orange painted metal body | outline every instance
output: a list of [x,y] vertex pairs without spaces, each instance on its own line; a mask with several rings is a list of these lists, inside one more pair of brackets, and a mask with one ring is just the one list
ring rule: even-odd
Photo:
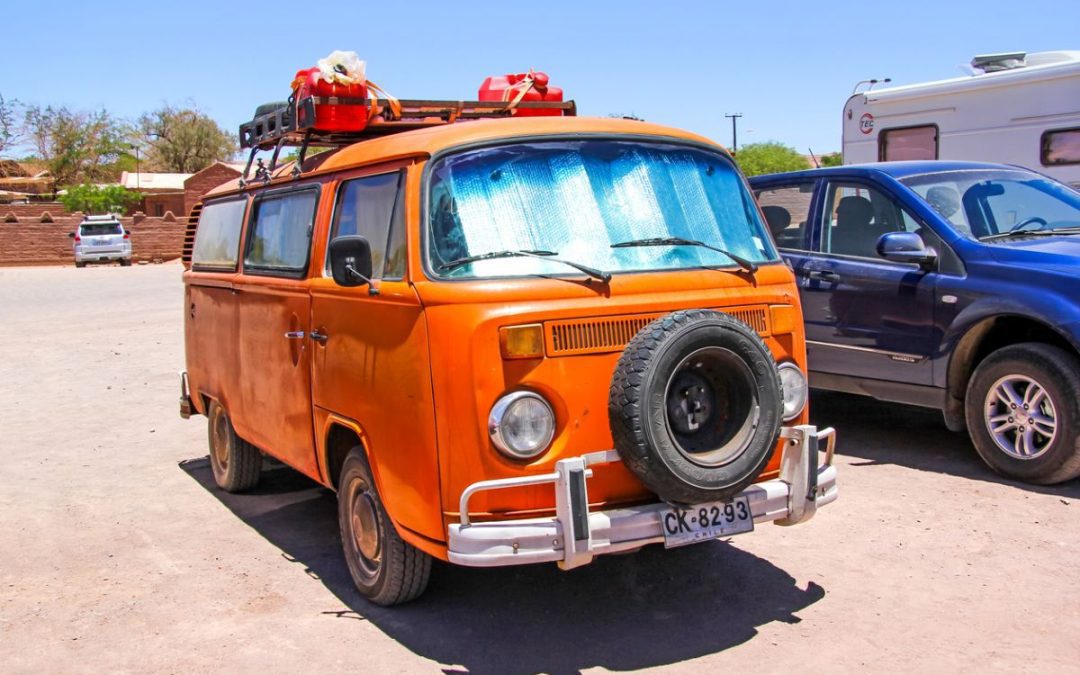
[[[607,412],[609,383],[628,329],[651,317],[687,307],[734,311],[757,329],[776,358],[806,365],[802,319],[793,273],[781,262],[763,265],[755,276],[708,269],[616,274],[608,285],[538,277],[451,281],[427,279],[422,265],[423,168],[433,153],[472,143],[581,133],[683,140],[720,146],[687,132],[635,121],[566,117],[467,122],[369,140],[338,150],[297,181],[280,172],[268,188],[309,183],[321,185],[308,274],[304,279],[287,280],[234,273],[185,272],[187,365],[195,407],[205,415],[206,400],[219,400],[229,413],[240,436],[323,484],[332,485],[326,445],[334,426],[351,430],[363,442],[385,507],[405,540],[445,560],[447,526],[458,521],[458,501],[464,488],[477,481],[553,471],[556,460],[613,447]],[[342,180],[405,167],[407,270],[404,281],[378,281],[379,295],[369,295],[367,287],[341,288],[325,271],[328,234],[336,189]],[[554,408],[557,426],[552,447],[532,462],[512,461],[494,449],[485,426],[492,404],[506,392],[524,388],[541,392]],[[473,520],[552,514],[555,500],[550,485],[480,493],[470,503]],[[617,463],[596,467],[588,488],[593,507],[655,500],[626,468]],[[499,327],[538,323],[544,325],[545,355],[541,358],[504,360],[500,352]],[[326,344],[282,339],[286,330],[318,330],[331,336]],[[261,184],[240,190],[235,183],[216,189],[207,199],[258,194]],[[781,453],[776,451],[760,480],[776,477]],[[805,411],[790,424],[806,423]]]

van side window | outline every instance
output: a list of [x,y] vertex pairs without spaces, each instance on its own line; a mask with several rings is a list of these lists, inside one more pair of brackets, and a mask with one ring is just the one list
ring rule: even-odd
[[404,186],[403,171],[387,174],[372,175],[344,182],[340,188],[330,236],[331,241],[339,236],[360,235],[369,241],[372,257],[373,278],[400,279],[404,276],[405,257],[404,250],[403,203],[399,196]]
[[803,183],[763,189],[756,194],[769,228],[778,247],[782,249],[809,250],[805,240],[806,224],[809,220],[811,204],[813,198],[815,181],[808,181]]
[[938,130],[936,125],[881,130],[879,137],[879,161],[926,160],[933,160],[938,158]]
[[1047,131],[1042,135],[1041,144],[1041,161],[1044,166],[1075,164],[1080,164],[1080,128]]
[[245,258],[245,269],[292,276],[302,275],[307,266],[315,209],[318,196],[318,190],[303,190],[264,197],[255,202],[253,224]]
[[206,204],[202,210],[196,231],[192,257],[192,268],[197,269],[235,271],[239,254],[238,249],[246,203],[245,199],[233,200]]

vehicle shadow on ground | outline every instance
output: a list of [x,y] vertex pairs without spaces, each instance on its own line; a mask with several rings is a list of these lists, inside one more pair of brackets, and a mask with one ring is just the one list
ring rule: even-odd
[[1080,499],[1080,478],[1053,486],[1033,485],[1004,478],[989,468],[978,455],[966,433],[951,432],[945,426],[942,413],[937,410],[877,401],[867,397],[831,392],[814,391],[811,400],[811,421],[820,426],[835,426],[838,434],[837,450],[839,454],[864,460],[853,462],[854,466],[894,464],[922,471],[936,472],[965,478],[1015,486],[1028,491]]
[[825,596],[824,588],[812,582],[802,590],[791,575],[767,561],[723,542],[712,542],[669,551],[650,545],[637,554],[601,557],[590,566],[561,573],[554,564],[488,569],[470,569],[437,562],[427,593],[414,603],[390,609],[370,605],[356,592],[340,552],[335,494],[286,467],[267,469],[257,490],[243,495],[226,494],[215,486],[207,458],[183,462],[179,466],[241,519],[334,593],[349,609],[322,612],[330,617],[368,621],[418,655],[450,666],[446,672],[573,672],[597,666],[613,670],[629,670],[674,663],[722,651],[754,638],[758,627],[775,621],[798,623],[797,613]]

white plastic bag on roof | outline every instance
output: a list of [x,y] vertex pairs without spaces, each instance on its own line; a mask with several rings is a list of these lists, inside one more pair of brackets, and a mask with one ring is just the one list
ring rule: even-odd
[[366,62],[361,60],[355,52],[334,50],[330,55],[317,61],[317,66],[322,79],[332,83],[344,85],[358,84],[366,82]]

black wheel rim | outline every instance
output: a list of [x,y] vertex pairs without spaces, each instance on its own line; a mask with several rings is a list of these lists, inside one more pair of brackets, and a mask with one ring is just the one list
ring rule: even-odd
[[706,347],[692,352],[681,360],[670,376],[665,391],[665,419],[675,448],[688,460],[701,466],[716,467],[728,464],[740,457],[751,443],[760,413],[756,382],[749,365],[731,350],[720,347]]

